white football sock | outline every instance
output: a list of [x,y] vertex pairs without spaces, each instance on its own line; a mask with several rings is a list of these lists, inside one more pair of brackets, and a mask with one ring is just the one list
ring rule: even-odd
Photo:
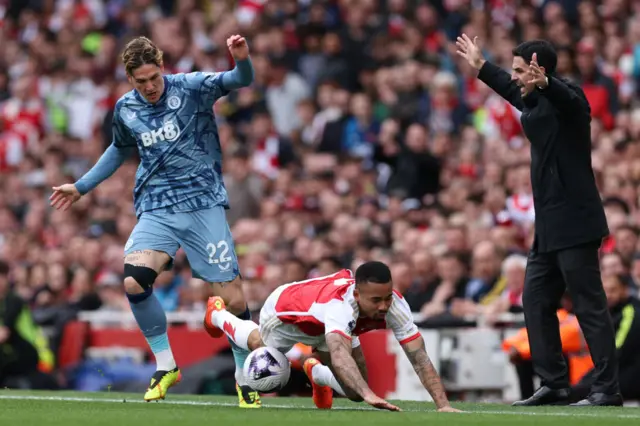
[[313,381],[317,384],[321,386],[329,386],[341,395],[346,397],[346,395],[342,388],[334,376],[329,367],[325,366],[321,364],[316,364],[312,369],[312,373]]
[[254,322],[250,320],[242,320],[225,310],[211,312],[211,323],[225,332],[229,339],[242,349],[249,350],[248,345],[248,338],[251,333],[258,328],[258,325]]
[[236,383],[240,386],[245,386],[247,383],[244,376],[242,368],[238,365],[236,365],[235,375]]
[[158,352],[154,354],[156,361],[158,371],[170,371],[176,368],[176,363],[173,356],[172,352],[170,348],[163,350]]
[[243,371],[244,364],[250,352],[245,350],[238,347],[232,347],[232,350],[236,367],[235,372],[235,376],[236,382],[239,386],[243,386],[247,385],[246,379],[245,379]]

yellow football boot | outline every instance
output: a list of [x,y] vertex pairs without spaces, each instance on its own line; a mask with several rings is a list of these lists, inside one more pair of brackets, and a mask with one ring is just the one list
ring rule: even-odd
[[236,388],[238,395],[240,408],[261,408],[261,400],[258,392],[253,390],[248,386],[239,386],[236,382]]
[[156,371],[151,379],[151,383],[144,396],[144,400],[148,402],[156,400],[164,399],[169,388],[180,382],[181,378],[181,372],[177,367],[170,371]]

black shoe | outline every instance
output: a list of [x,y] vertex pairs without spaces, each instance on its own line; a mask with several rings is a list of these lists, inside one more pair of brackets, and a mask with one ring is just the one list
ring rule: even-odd
[[533,396],[525,400],[517,401],[512,404],[514,406],[532,406],[555,405],[569,405],[570,401],[570,388],[556,389],[552,389],[546,386],[543,386],[536,391]]
[[575,403],[569,405],[577,407],[600,406],[623,406],[623,400],[621,394],[618,393],[614,394],[597,393],[593,393],[586,398]]

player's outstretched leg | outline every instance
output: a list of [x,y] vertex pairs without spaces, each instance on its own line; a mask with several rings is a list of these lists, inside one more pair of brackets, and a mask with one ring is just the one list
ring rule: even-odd
[[312,399],[317,408],[322,409],[329,409],[332,407],[333,397],[333,388],[327,383],[331,382],[331,379],[327,380],[327,371],[333,380],[335,386],[339,388],[338,392],[344,395],[340,386],[335,379],[328,367],[324,366],[315,358],[308,358],[303,365],[303,370],[308,377],[312,385],[313,392]]
[[153,269],[148,267],[125,264],[125,290],[134,316],[156,359],[157,369],[153,376],[149,387],[144,396],[144,400],[148,401],[164,399],[169,388],[179,382],[181,378],[181,373],[176,364],[169,343],[167,332],[167,322],[165,313],[158,299],[152,293],[153,285],[158,273]]
[[225,333],[231,345],[236,367],[236,388],[239,400],[239,406],[242,408],[259,408],[261,404],[260,398],[258,393],[246,385],[243,374],[243,370],[244,363],[250,351],[262,345],[259,335],[258,326],[251,319],[248,308],[244,315],[237,317],[225,309],[225,304],[222,298],[217,296],[209,298],[207,309],[204,322],[205,328],[212,337],[219,337]]
[[262,341],[260,337],[258,324],[250,320],[244,320],[239,318],[228,311],[222,298],[218,296],[208,298],[207,308],[204,320],[204,326],[206,330],[212,337],[217,338],[226,334],[227,338],[235,345],[243,350],[250,351],[262,346]]

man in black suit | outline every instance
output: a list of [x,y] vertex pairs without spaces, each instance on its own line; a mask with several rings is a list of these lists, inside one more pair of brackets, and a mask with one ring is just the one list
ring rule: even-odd
[[513,50],[512,75],[484,59],[476,37],[473,41],[464,33],[457,41],[458,54],[479,71],[478,78],[522,112],[521,121],[525,133],[531,144],[531,174],[535,211],[535,239],[528,258],[523,303],[535,372],[542,378],[542,387],[530,398],[513,404],[526,406],[569,403],[570,393],[566,362],[563,356],[556,310],[560,299],[566,288],[574,301],[574,310],[587,341],[595,367],[595,379],[588,397],[574,405],[623,405],[619,390],[614,334],[600,275],[598,254],[601,241],[609,232],[604,212],[591,166],[590,107],[583,91],[577,86],[555,75],[557,56],[551,43],[539,40],[522,43]]

